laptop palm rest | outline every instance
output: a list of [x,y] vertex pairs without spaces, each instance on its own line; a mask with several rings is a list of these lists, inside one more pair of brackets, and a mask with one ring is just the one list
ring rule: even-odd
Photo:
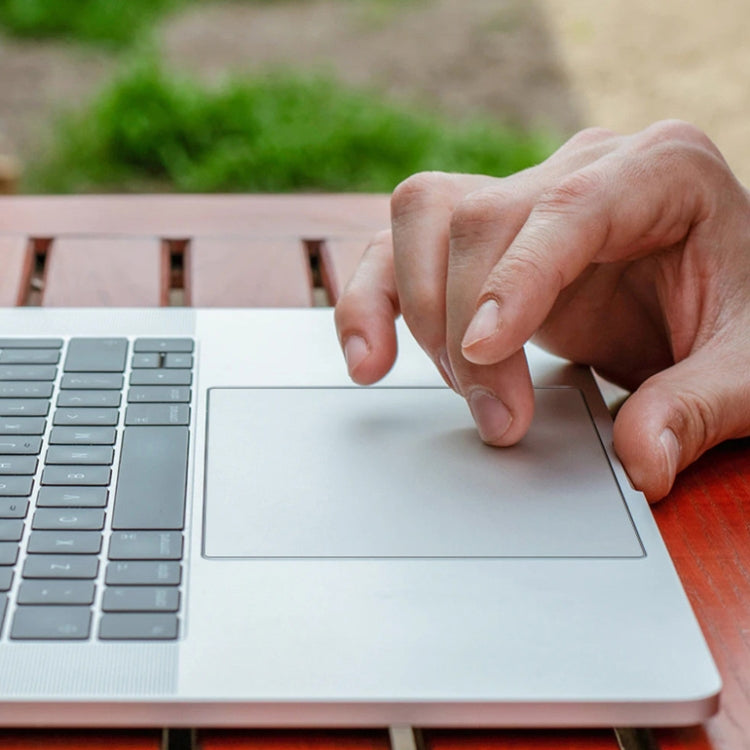
[[447,388],[350,388],[213,388],[209,392],[204,540],[204,554],[212,558],[381,558],[642,557],[643,550],[581,392],[573,388],[536,388],[536,414],[529,433],[519,445],[499,450],[481,443],[464,401]]

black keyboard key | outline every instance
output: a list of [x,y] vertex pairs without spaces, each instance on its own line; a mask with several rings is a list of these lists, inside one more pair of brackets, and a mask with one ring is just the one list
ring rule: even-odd
[[11,398],[34,399],[40,398],[47,399],[51,397],[53,389],[53,383],[47,382],[0,382],[0,398]]
[[134,352],[140,353],[141,352],[170,352],[189,353],[193,351],[194,343],[192,339],[186,338],[140,338],[135,341],[134,348]]
[[61,425],[74,426],[78,425],[87,426],[113,426],[117,424],[119,417],[118,409],[113,408],[58,408],[55,412],[53,420],[53,425]]
[[193,358],[192,354],[173,353],[169,353],[164,356],[163,367],[168,368],[185,368],[189,369],[193,367]]
[[176,612],[179,607],[180,594],[178,589],[173,587],[141,586],[128,586],[124,587],[110,587],[105,590],[101,609],[105,612]]
[[50,433],[50,445],[114,445],[116,437],[116,430],[112,427],[53,427]]
[[27,547],[27,552],[34,554],[97,554],[101,551],[102,537],[100,533],[96,531],[37,530],[31,533]]
[[0,338],[0,349],[60,349],[64,341],[60,338],[17,338],[7,337],[5,338]]
[[35,437],[23,436],[19,437],[3,436],[0,439],[0,453],[8,455],[36,455],[40,452],[42,441],[41,437]]
[[191,388],[182,386],[132,386],[128,392],[128,403],[186,403],[190,402],[191,396]]
[[103,530],[105,514],[104,510],[92,508],[40,508],[35,511],[32,523],[32,529],[71,530]]
[[0,542],[17,542],[21,540],[23,534],[24,524],[24,520],[14,519],[0,519]]
[[53,445],[47,450],[46,459],[46,465],[69,465],[73,464],[86,465],[98,465],[107,466],[112,464],[114,453],[114,448],[105,445],[81,446]]
[[29,555],[25,561],[22,572],[23,578],[38,579],[96,579],[98,572],[99,560],[96,556],[74,555]]
[[109,560],[178,560],[182,558],[183,541],[182,534],[171,531],[159,532],[155,531],[126,531],[113,533],[110,539]]
[[11,639],[18,640],[80,640],[89,638],[91,615],[91,611],[88,607],[80,606],[36,606],[20,606],[16,609],[10,635]]
[[37,507],[106,507],[109,491],[104,487],[75,487],[49,486],[40,488],[37,498]]
[[132,404],[126,408],[125,426],[138,425],[155,425],[159,426],[172,425],[188,425],[190,421],[190,407],[186,404]]
[[32,456],[0,456],[0,475],[14,475],[29,476],[35,474],[38,462],[36,457]]
[[177,638],[178,632],[178,619],[176,615],[164,613],[112,613],[103,615],[100,624],[99,637],[104,640],[173,640]]
[[157,368],[161,366],[161,355],[157,353],[141,353],[139,354],[134,354],[131,363],[132,369],[146,369]]
[[7,607],[7,602],[8,598],[6,594],[0,594],[0,633],[2,630],[3,623]]
[[105,582],[109,585],[129,586],[134,585],[161,585],[178,586],[181,581],[181,566],[179,562],[142,560],[138,561],[113,561],[107,564]]
[[57,367],[52,365],[0,365],[0,380],[5,381],[51,381],[55,380],[57,372]]
[[130,384],[137,386],[153,386],[157,385],[170,386],[187,386],[191,385],[192,379],[192,373],[190,370],[178,369],[169,370],[161,369],[133,370],[130,377]]
[[82,372],[86,373],[99,372],[123,372],[125,368],[128,343],[126,338],[74,338],[70,340],[64,367],[64,372]]
[[10,566],[15,565],[18,557],[19,547],[18,542],[0,542],[0,566]]
[[27,365],[46,364],[57,365],[59,361],[60,355],[59,351],[52,349],[5,349],[0,352],[0,364],[22,364]]
[[0,476],[0,496],[28,497],[31,493],[34,478],[26,476],[6,476]]
[[87,465],[63,466],[52,465],[45,468],[42,474],[41,484],[47,486],[51,485],[60,486],[108,486],[111,476],[111,470],[109,466]]
[[27,500],[14,498],[0,498],[0,518],[7,519],[12,519],[25,518],[28,511],[29,503]]
[[39,417],[18,417],[14,418],[4,417],[0,419],[0,438],[9,435],[43,435],[46,424],[46,419]]
[[117,373],[66,373],[62,375],[61,384],[61,389],[68,390],[82,390],[86,389],[99,390],[121,390],[124,383],[124,377]]
[[117,485],[114,502],[113,529],[181,529],[184,525],[188,448],[188,429],[180,426],[152,427],[131,426],[126,428],[124,432]]
[[26,580],[21,583],[17,600],[19,604],[26,604],[41,605],[45,604],[60,605],[90,605],[94,602],[95,584],[89,581],[37,580]]
[[0,400],[0,416],[5,417],[31,416],[42,417],[46,417],[49,410],[49,405],[48,401],[40,399],[17,399],[5,398]]
[[[13,581],[14,573],[13,569],[9,567],[2,567],[0,570],[0,592],[5,592],[10,590]],[[2,624],[2,617],[0,617],[0,628]]]
[[59,393],[57,404],[58,407],[72,407],[76,408],[87,407],[106,407],[115,408],[119,407],[121,400],[121,395],[119,391],[113,390],[64,390]]

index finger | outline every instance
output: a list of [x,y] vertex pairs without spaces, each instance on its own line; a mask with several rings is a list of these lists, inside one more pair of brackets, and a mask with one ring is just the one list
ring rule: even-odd
[[684,239],[694,225],[706,216],[708,200],[703,188],[708,170],[718,167],[714,155],[696,150],[689,159],[673,145],[655,144],[650,149],[633,148],[611,154],[563,179],[540,197],[517,236],[487,276],[478,295],[475,312],[462,340],[462,354],[472,363],[486,365],[500,362],[522,347],[543,324],[562,289],[576,279],[592,263],[630,259],[646,254],[659,247],[668,247]]

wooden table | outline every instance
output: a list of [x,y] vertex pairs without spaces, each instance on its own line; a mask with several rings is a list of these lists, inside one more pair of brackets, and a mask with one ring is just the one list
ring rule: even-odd
[[[388,224],[388,197],[379,195],[306,196],[0,197],[0,305],[91,306],[305,306],[334,304],[372,233]],[[634,731],[425,731],[416,738],[430,750],[536,750],[646,748],[697,750],[750,748],[750,441],[739,441],[718,447],[681,475],[671,495],[653,510],[721,671],[725,685],[720,713],[704,726],[678,730]],[[364,729],[360,731],[201,731],[192,736],[173,732],[166,743],[173,748],[195,745],[207,750],[387,750],[390,744],[388,732]],[[161,747],[164,738],[159,731],[60,732],[26,730],[0,733],[0,748],[94,748],[106,745],[113,750],[144,750]]]

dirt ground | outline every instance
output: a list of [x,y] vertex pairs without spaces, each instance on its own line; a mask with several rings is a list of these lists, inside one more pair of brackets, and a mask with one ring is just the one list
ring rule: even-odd
[[[156,36],[165,60],[176,68],[215,81],[228,72],[257,72],[274,65],[330,72],[349,83],[382,92],[395,99],[418,102],[455,116],[483,113],[512,124],[566,136],[589,123],[629,132],[662,117],[680,117],[697,123],[713,137],[745,182],[750,181],[750,47],[747,43],[750,9],[746,0],[659,0],[452,0],[279,0],[273,3],[246,4],[229,0],[194,5],[164,23]],[[0,153],[28,163],[42,149],[55,113],[62,108],[80,106],[118,65],[112,55],[63,44],[19,42],[0,37]]]

